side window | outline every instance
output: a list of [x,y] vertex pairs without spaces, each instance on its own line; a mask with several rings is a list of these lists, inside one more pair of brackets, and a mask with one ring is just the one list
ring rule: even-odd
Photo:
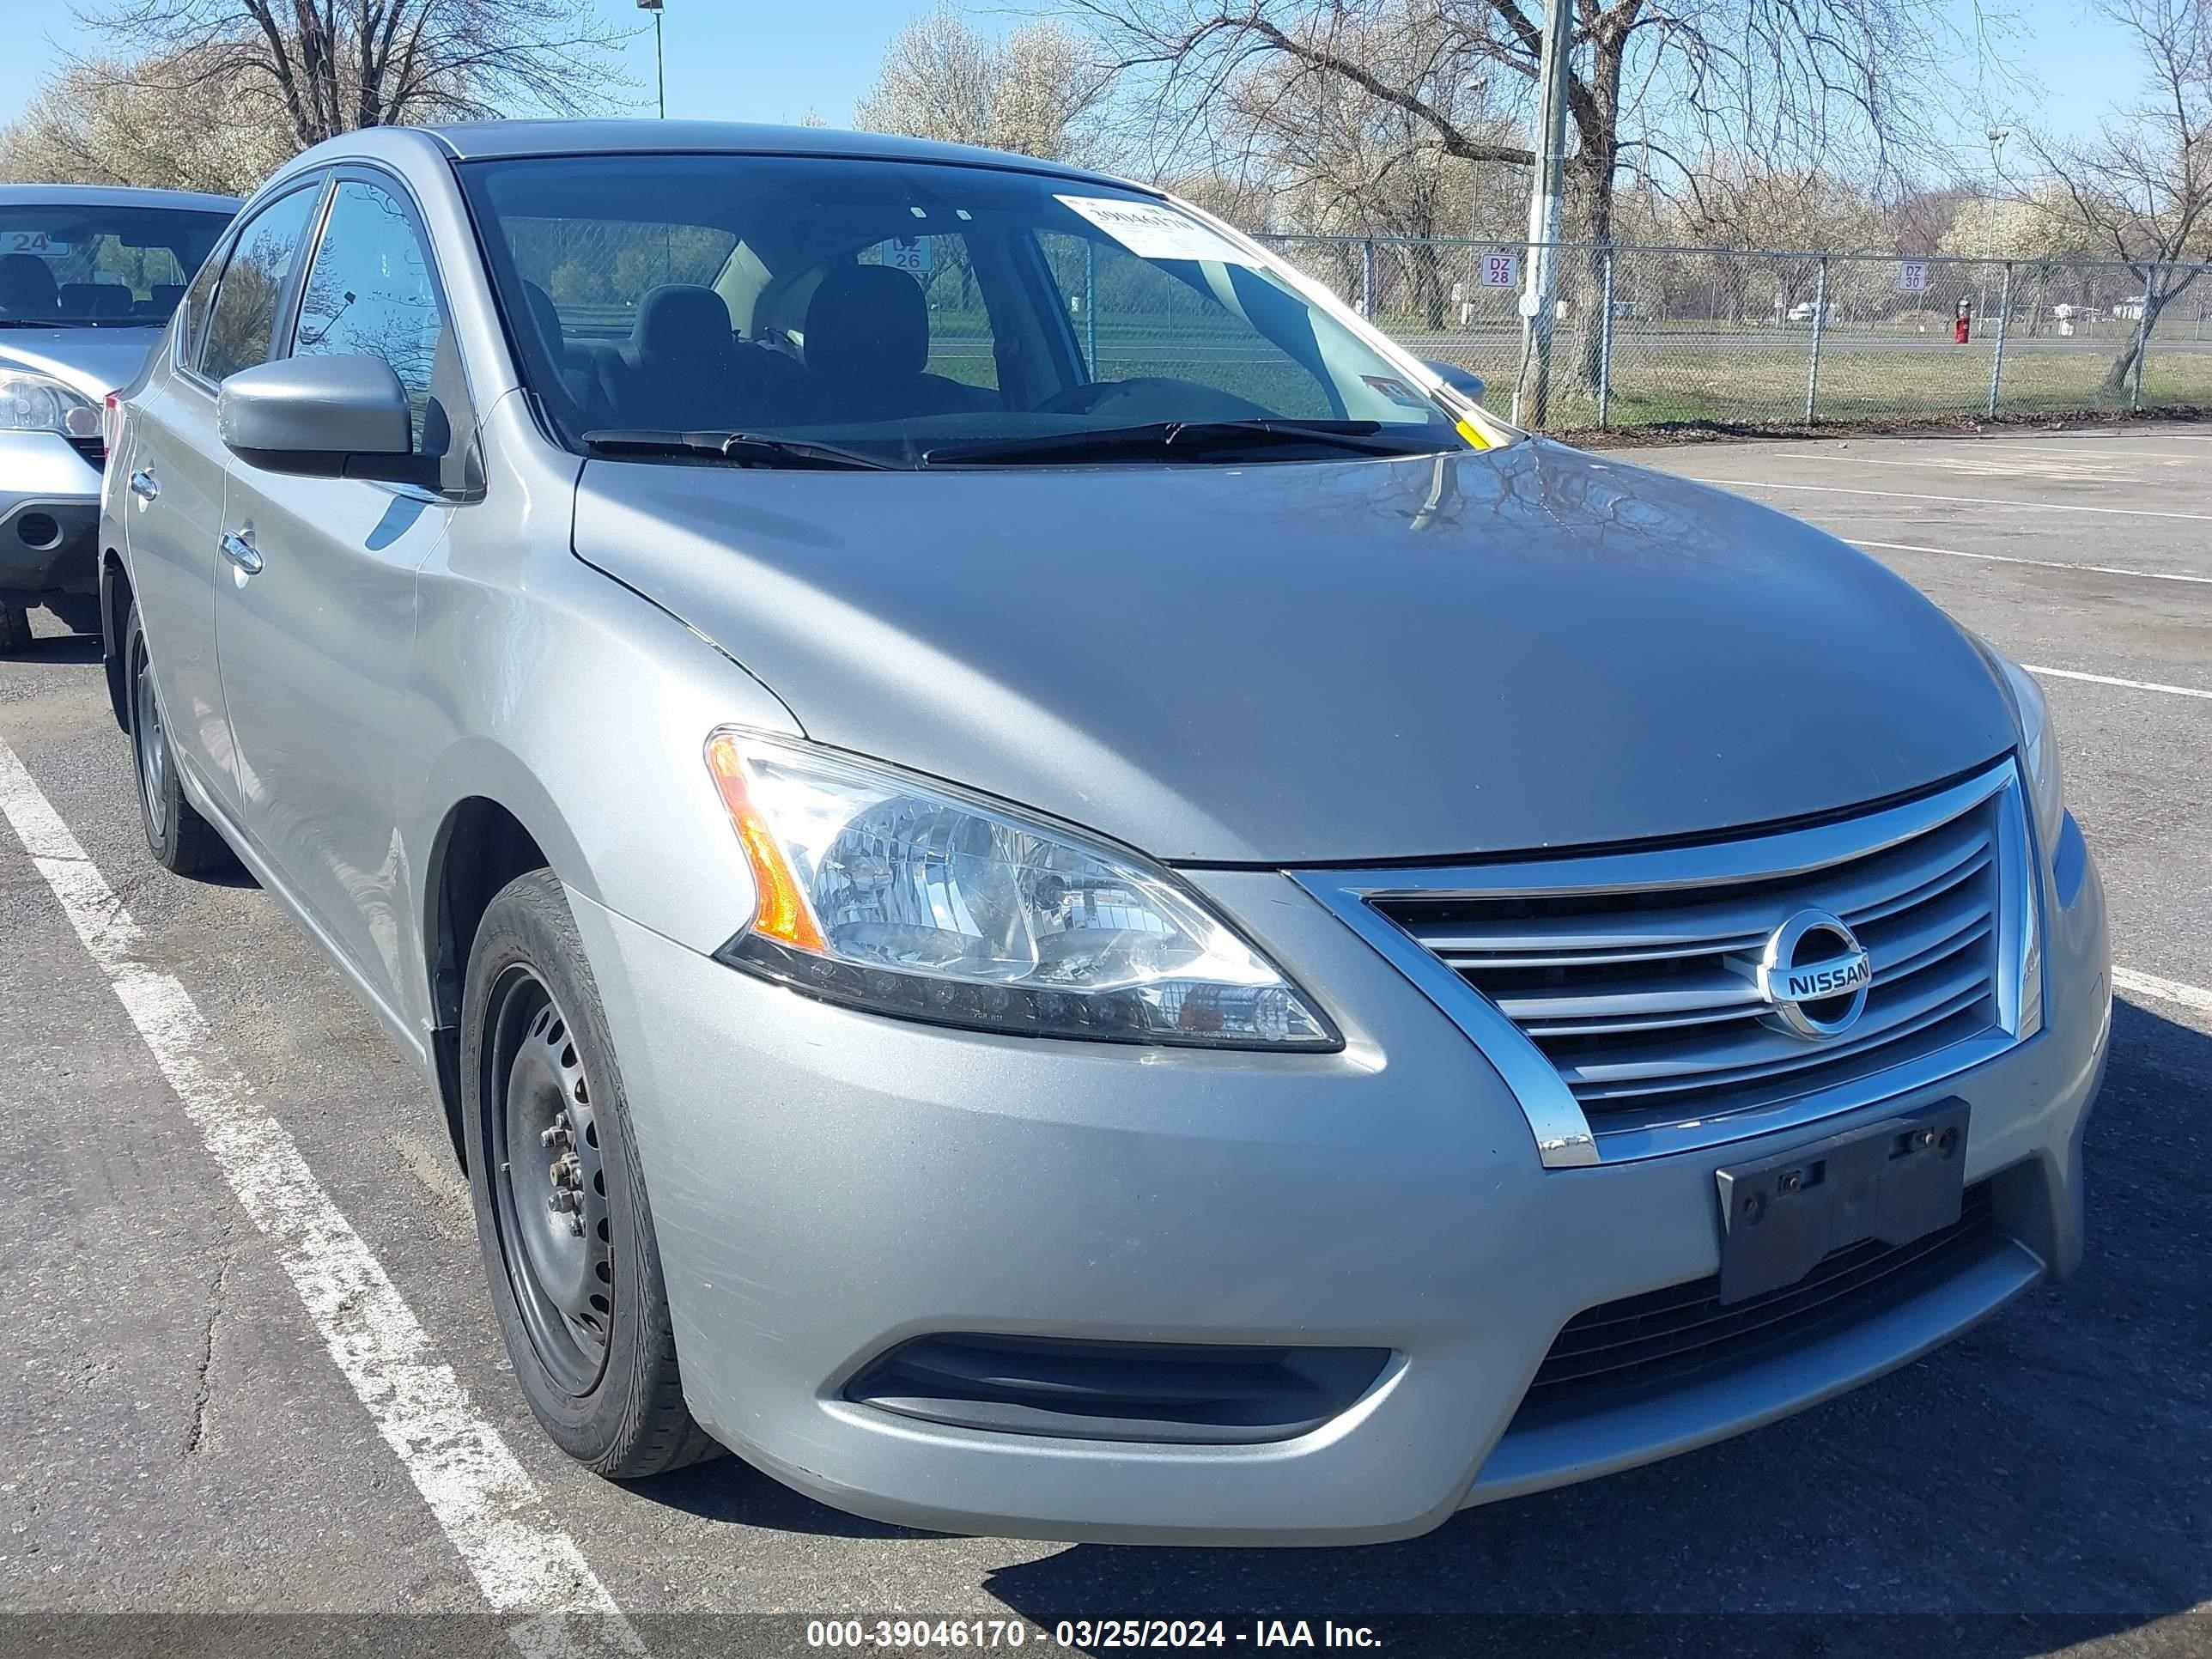
[[211,253],[191,282],[179,304],[175,325],[176,359],[180,365],[189,366],[196,362],[201,331],[207,319],[210,306],[222,265],[222,250]]
[[[1161,376],[1202,385],[1250,402],[1274,416],[1290,418],[1327,418],[1339,413],[1328,389],[1310,369],[1262,334],[1241,311],[1225,303],[1210,283],[1185,280],[1158,263],[1135,256],[1115,241],[1056,232],[1041,232],[1036,239],[1093,383]],[[1211,268],[1180,260],[1201,280]],[[1234,272],[1224,278],[1234,295]]]
[[427,252],[405,209],[397,197],[371,183],[347,179],[339,182],[301,298],[293,355],[369,356],[391,365],[410,398],[415,447],[419,453],[442,454],[445,446],[442,422],[425,440],[440,351],[447,336],[447,319]]
[[270,360],[277,310],[319,192],[313,186],[290,192],[263,208],[242,228],[222,272],[198,359],[199,373],[214,381]]

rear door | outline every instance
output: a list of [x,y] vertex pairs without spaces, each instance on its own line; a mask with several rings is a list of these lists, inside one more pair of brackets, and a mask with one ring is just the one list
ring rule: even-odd
[[268,359],[323,184],[319,174],[256,209],[198,275],[172,328],[167,358],[134,401],[123,429],[124,453],[109,462],[129,471],[125,548],[155,671],[165,726],[174,750],[228,812],[236,811],[235,781],[215,647],[214,598],[218,569],[229,570],[219,554],[229,457],[216,433],[217,384],[223,376]]
[[[398,780],[422,726],[409,687],[418,568],[443,540],[454,508],[447,495],[410,486],[280,474],[233,462],[224,526],[252,556],[216,584],[216,629],[246,832],[280,871],[290,891],[380,996],[390,1000],[399,981],[409,878],[397,830]],[[390,364],[410,394],[416,452],[448,457],[471,424],[442,289],[416,211],[399,181],[378,172],[338,171],[300,296],[289,354],[378,356]]]

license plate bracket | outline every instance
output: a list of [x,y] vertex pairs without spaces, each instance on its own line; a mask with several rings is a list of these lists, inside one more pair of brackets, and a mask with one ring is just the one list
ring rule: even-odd
[[1721,1214],[1720,1303],[1732,1304],[1796,1283],[1832,1251],[1869,1239],[1898,1247],[1955,1222],[1960,1214],[1970,1104],[1951,1097],[1928,1107],[1752,1163],[1716,1171]]

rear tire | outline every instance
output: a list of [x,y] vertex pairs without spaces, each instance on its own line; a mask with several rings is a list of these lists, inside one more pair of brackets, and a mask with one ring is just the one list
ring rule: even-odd
[[27,611],[21,606],[0,605],[0,653],[15,654],[28,649],[33,639]]
[[149,848],[157,863],[174,873],[190,876],[230,868],[235,857],[213,826],[193,808],[184,793],[174,754],[161,719],[147,643],[134,601],[125,619],[124,658],[130,702],[130,732],[143,824]]
[[574,1460],[608,1479],[638,1479],[688,1465],[719,1450],[686,1407],[655,1237],[612,1044],[578,933],[557,878],[541,869],[512,880],[487,907],[471,951],[463,1004],[461,1077],[467,1166],[490,1294],[518,1382],[547,1435]]

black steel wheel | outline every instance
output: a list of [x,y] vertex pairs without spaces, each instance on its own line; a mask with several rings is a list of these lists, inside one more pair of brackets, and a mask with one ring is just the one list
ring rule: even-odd
[[644,1477],[694,1462],[718,1449],[685,1407],[658,1248],[611,1036],[563,890],[550,870],[517,876],[491,900],[471,945],[462,1010],[462,1109],[467,1161],[487,1278],[514,1374],[540,1425],[570,1456],[611,1479]]
[[150,653],[135,603],[125,617],[125,654],[130,693],[131,737],[143,825],[149,851],[159,864],[174,873],[191,875],[230,867],[236,860],[219,834],[184,795],[173,746],[163,721]]
[[568,1022],[542,978],[526,963],[508,967],[491,990],[486,1012],[488,1085],[498,1087],[502,1132],[494,1145],[505,1154],[492,1171],[493,1200],[511,1288],[539,1362],[573,1398],[588,1395],[605,1373],[613,1311],[613,1255],[599,1137],[586,1078]]

